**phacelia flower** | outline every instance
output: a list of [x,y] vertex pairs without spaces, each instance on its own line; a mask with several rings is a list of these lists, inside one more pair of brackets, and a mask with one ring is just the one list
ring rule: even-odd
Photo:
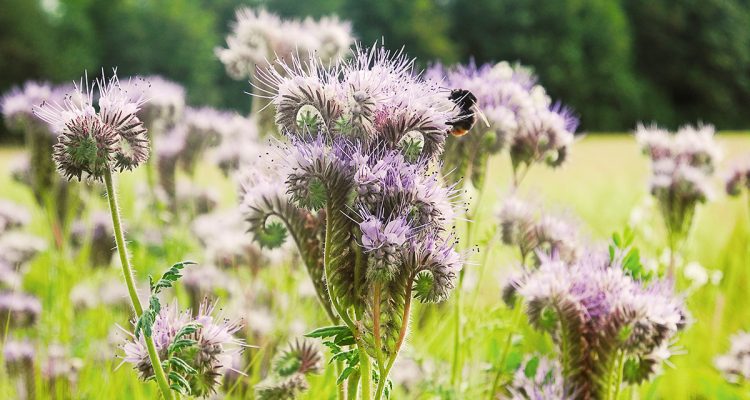
[[452,171],[457,180],[467,175],[476,187],[481,186],[485,171],[488,156],[498,152],[504,147],[508,147],[516,179],[520,179],[521,168],[527,168],[536,163],[544,163],[553,167],[561,165],[566,159],[578,125],[578,120],[569,108],[552,101],[531,71],[520,65],[512,65],[506,62],[477,66],[473,63],[446,68],[439,64],[427,69],[427,77],[452,89],[468,90],[475,96],[482,115],[477,115],[473,132],[463,136],[449,138],[445,154],[444,171]]
[[709,182],[721,155],[720,149],[714,141],[714,127],[709,125],[689,126],[682,127],[675,134],[653,126],[647,127],[640,124],[635,133],[636,139],[652,162],[652,174],[649,184],[651,193],[657,201],[668,232],[670,245],[673,249],[686,238],[692,225],[693,217],[698,205],[710,199],[712,194]]
[[0,234],[1,234],[8,230],[18,228],[28,224],[30,217],[29,211],[24,207],[18,204],[4,200],[0,200]]
[[26,124],[38,124],[42,122],[35,118],[32,111],[34,106],[38,106],[53,97],[53,87],[46,83],[27,81],[22,88],[14,88],[0,98],[0,110],[8,127],[15,130],[22,130]]
[[[127,92],[134,96],[142,96],[146,101],[141,106],[137,114],[138,117],[150,131],[155,130],[161,132],[166,128],[176,123],[181,117],[185,107],[185,89],[179,84],[166,79],[160,76],[131,77],[127,82],[122,82],[121,85]],[[133,100],[139,100],[135,97]]]
[[512,281],[517,293],[523,300],[530,323],[541,331],[550,333],[561,353],[564,389],[577,392],[576,398],[602,398],[613,388],[600,384],[607,381],[611,374],[618,374],[611,367],[613,360],[623,361],[623,381],[629,384],[638,384],[649,379],[658,372],[663,360],[669,357],[669,346],[677,333],[685,327],[688,318],[682,300],[673,293],[673,285],[665,281],[642,282],[635,279],[621,267],[620,255],[611,259],[605,254],[593,252],[572,263],[542,256],[541,266]]
[[[194,340],[195,344],[179,351],[176,355],[197,372],[186,377],[193,396],[200,397],[207,397],[216,391],[226,368],[231,366],[232,357],[243,350],[245,343],[233,336],[243,325],[239,322],[227,320],[214,315],[214,305],[204,302],[194,318],[190,311],[180,312],[176,303],[162,307],[153,324],[153,339],[161,360],[167,360],[167,348],[173,343],[178,332],[187,325],[194,325],[199,329],[183,338]],[[124,353],[123,362],[131,364],[138,371],[140,379],[145,380],[153,378],[153,371],[143,336],[138,339],[131,335],[123,346]]]
[[[393,54],[376,45],[369,49],[357,48],[351,57],[335,66],[328,66],[314,55],[304,59],[297,57],[257,72],[258,85],[267,89],[276,112],[275,121],[286,140],[277,142],[279,157],[274,156],[276,173],[285,184],[285,192],[269,191],[259,198],[251,185],[245,186],[247,219],[253,225],[252,232],[267,244],[274,238],[278,247],[289,232],[307,265],[322,303],[336,304],[339,310],[354,307],[364,311],[360,330],[369,354],[395,358],[400,348],[408,319],[406,304],[415,298],[423,302],[438,302],[446,299],[462,266],[462,258],[455,250],[455,238],[450,234],[456,190],[436,173],[451,123],[460,113],[437,83],[423,79],[413,71],[413,62],[401,53]],[[334,322],[339,317],[328,307],[329,315]],[[269,221],[270,216],[282,222]]]
[[714,363],[716,367],[725,377],[731,383],[738,384],[750,380],[750,333],[741,331],[731,336],[731,345],[728,352],[715,358]]
[[[0,320],[9,322],[11,328],[23,328],[31,326],[35,324],[41,312],[41,303],[36,297],[26,294],[18,292],[5,292],[0,294]],[[5,334],[4,330],[0,334]]]
[[315,344],[306,340],[296,340],[288,345],[286,349],[279,353],[274,360],[271,374],[255,387],[256,398],[263,400],[293,399],[308,389],[309,385],[306,378],[307,375],[320,373],[322,369],[322,354]]
[[0,236],[0,259],[13,266],[18,266],[29,261],[39,253],[43,251],[47,248],[47,244],[45,240],[34,235],[18,231],[10,231]]
[[505,200],[498,213],[500,236],[503,243],[507,245],[517,247],[520,251],[522,260],[524,263],[530,254],[535,265],[540,263],[539,254],[554,255],[559,258],[571,262],[578,258],[580,251],[579,234],[576,224],[565,217],[544,212],[539,208],[514,196],[512,196]]
[[[50,125],[54,131],[59,133],[58,142],[54,147],[53,157],[61,174],[69,180],[76,178],[80,180],[85,176],[100,181],[106,171],[116,170],[120,171],[132,169],[145,161],[149,154],[147,132],[137,115],[144,102],[143,97],[129,92],[121,86],[115,73],[110,79],[100,78],[89,87],[87,82],[85,89],[78,85],[60,102],[54,101],[46,102],[34,108],[35,113]],[[94,98],[96,92],[98,110],[95,109]]]
[[745,161],[743,162],[736,162],[732,169],[726,174],[725,181],[725,190],[728,196],[739,196],[743,190],[750,192],[750,162]]
[[46,384],[52,392],[59,391],[69,393],[74,392],[78,379],[79,373],[83,365],[83,360],[75,357],[71,357],[66,349],[59,345],[50,345],[47,351],[47,358],[43,363],[41,367],[41,372]]
[[216,48],[215,53],[225,66],[228,74],[235,79],[243,79],[254,76],[256,66],[264,67],[276,57],[289,61],[295,53],[304,54],[315,51],[326,64],[345,55],[353,41],[350,23],[341,21],[336,17],[323,17],[318,21],[308,18],[303,21],[290,19],[285,20],[263,9],[255,10],[247,8],[241,8],[236,11],[236,18],[231,27],[231,32],[226,38],[227,48]]

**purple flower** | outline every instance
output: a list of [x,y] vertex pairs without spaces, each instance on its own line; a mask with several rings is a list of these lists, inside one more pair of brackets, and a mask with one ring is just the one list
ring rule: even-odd
[[23,328],[31,326],[35,324],[41,312],[41,303],[36,297],[18,292],[5,292],[0,294],[0,320],[9,322],[11,328]]
[[739,384],[750,380],[750,332],[741,331],[734,334],[731,338],[731,345],[728,352],[715,358],[714,363],[716,367],[720,371],[730,383]]
[[591,253],[572,263],[542,256],[541,266],[513,282],[519,296],[523,299],[531,324],[538,329],[549,333],[562,352],[561,356],[566,363],[563,368],[566,387],[595,398],[609,390],[596,382],[605,382],[609,374],[616,373],[606,366],[607,360],[621,359],[625,366],[624,380],[628,383],[639,383],[648,379],[657,372],[664,354],[669,355],[668,347],[677,333],[685,327],[687,318],[682,300],[674,294],[672,283],[658,281],[647,283],[635,280],[622,268],[618,256],[611,260],[603,253]]
[[[233,335],[243,326],[240,322],[232,321],[214,316],[214,304],[203,303],[194,318],[190,311],[180,312],[176,303],[162,307],[153,325],[153,338],[157,352],[162,360],[166,359],[167,349],[174,341],[178,332],[186,326],[192,324],[198,327],[197,331],[184,338],[196,341],[194,345],[177,354],[180,358],[197,371],[196,375],[191,375],[187,378],[190,385],[192,396],[205,397],[215,392],[225,369],[231,366],[232,357],[243,350],[245,343]],[[137,339],[131,335],[123,346],[124,353],[123,362],[131,364],[139,373],[141,379],[145,380],[153,377],[153,371],[149,358],[144,338]]]
[[369,255],[367,272],[368,278],[373,281],[387,282],[394,278],[402,262],[401,257],[401,250],[405,243],[410,232],[410,227],[405,217],[399,217],[384,223],[380,218],[366,214],[358,225],[362,233],[361,242],[365,253]]
[[[86,176],[100,181],[106,171],[116,169],[120,171],[132,169],[145,161],[149,154],[148,140],[145,127],[136,115],[145,101],[140,97],[136,97],[122,88],[115,73],[109,80],[101,77],[90,88],[87,81],[85,89],[81,85],[77,86],[60,101],[50,101],[34,107],[35,114],[50,125],[52,130],[60,134],[53,156],[61,173],[69,180]],[[94,107],[94,95],[95,89],[98,95],[98,112]]]
[[750,191],[750,162],[744,160],[740,162],[735,162],[735,164],[730,171],[726,174],[725,181],[725,191],[730,196],[738,196],[743,190]]
[[0,234],[1,234],[8,230],[18,228],[28,224],[31,218],[28,210],[24,206],[4,200],[0,200]]
[[131,99],[136,100],[140,97],[147,101],[142,104],[137,114],[138,118],[143,122],[149,130],[161,131],[177,122],[181,116],[185,106],[185,89],[179,84],[168,80],[160,76],[138,76],[130,78],[127,82],[120,83],[124,91],[131,96]]

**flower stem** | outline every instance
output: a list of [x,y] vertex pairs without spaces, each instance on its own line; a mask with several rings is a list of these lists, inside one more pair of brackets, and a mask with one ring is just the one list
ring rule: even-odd
[[[104,177],[115,237],[116,245],[119,255],[129,295],[137,318],[142,315],[143,309],[137,294],[134,282],[132,268],[127,254],[127,250],[123,233],[116,192],[113,183],[111,172],[106,169]],[[153,341],[151,337],[144,336],[155,377],[165,400],[173,400],[172,394]]]
[[361,373],[360,379],[361,387],[361,400],[371,400],[372,396],[371,389],[371,379],[372,375],[371,370],[371,362],[369,357],[362,344],[358,340],[357,345],[359,352],[360,373]]
[[518,325],[523,311],[523,306],[520,301],[516,301],[512,316],[512,324],[505,340],[499,363],[497,365],[497,371],[492,386],[489,399],[494,399],[497,392],[498,386],[504,370],[505,363],[510,352],[510,348],[512,343],[512,336]]

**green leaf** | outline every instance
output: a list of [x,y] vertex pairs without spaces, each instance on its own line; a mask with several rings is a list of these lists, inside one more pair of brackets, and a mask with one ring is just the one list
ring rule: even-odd
[[337,326],[329,326],[316,329],[304,335],[305,336],[311,338],[323,338],[335,336],[342,332],[351,334],[350,330],[347,326],[343,325]]
[[175,264],[167,270],[157,282],[153,285],[152,290],[152,294],[156,294],[160,293],[163,289],[167,288],[171,288],[174,283],[182,276],[180,272],[185,266],[191,265],[195,265],[197,263],[190,261],[184,261]]
[[354,337],[350,330],[346,329],[348,330],[338,333],[334,338],[334,342],[336,345],[343,346],[354,345],[356,342]]
[[180,393],[184,395],[191,395],[191,390],[189,382],[182,376],[174,371],[171,371],[168,373],[168,377],[171,384],[170,387],[174,389]]
[[338,378],[337,381],[337,385],[339,385],[343,383],[352,373],[358,370],[358,368],[357,367],[347,366],[341,373]]
[[183,372],[187,374],[192,375],[197,373],[197,371],[179,357],[173,356],[168,360],[171,367],[175,369]]

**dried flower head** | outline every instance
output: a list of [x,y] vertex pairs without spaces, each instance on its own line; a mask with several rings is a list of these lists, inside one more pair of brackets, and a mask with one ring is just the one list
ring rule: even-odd
[[623,382],[638,384],[651,378],[669,355],[668,347],[677,333],[686,326],[687,316],[681,299],[673,293],[673,285],[666,281],[640,282],[623,269],[618,254],[612,259],[595,251],[571,263],[544,256],[538,269],[527,272],[513,283],[524,302],[529,320],[534,327],[551,335],[561,352],[562,370],[566,390],[574,390],[579,394],[576,398],[602,398],[612,388],[604,383],[620,371],[613,371],[613,361],[619,360],[624,366]]
[[[162,307],[153,325],[153,339],[161,360],[167,359],[167,350],[182,329],[190,324],[198,328],[195,332],[181,338],[195,341],[193,345],[181,349],[176,355],[197,372],[187,377],[192,396],[207,397],[216,391],[226,368],[230,368],[233,355],[241,352],[244,347],[243,341],[233,336],[242,326],[241,322],[231,321],[214,315],[214,304],[204,302],[194,318],[190,311],[180,312],[176,302]],[[123,362],[131,364],[138,372],[141,379],[146,380],[153,376],[153,371],[143,336],[137,339],[131,334],[123,346],[124,353]]]
[[[59,133],[58,142],[55,146],[53,156],[62,175],[69,180],[76,178],[80,180],[85,176],[97,180],[101,179],[106,171],[116,170],[120,171],[132,169],[145,161],[149,154],[147,132],[137,115],[144,102],[143,97],[130,92],[121,86],[115,73],[111,78],[107,79],[103,76],[90,86],[77,85],[61,102],[55,101],[46,102],[34,108],[34,112],[51,126],[54,131]],[[96,111],[94,101],[95,91],[97,96]]]

